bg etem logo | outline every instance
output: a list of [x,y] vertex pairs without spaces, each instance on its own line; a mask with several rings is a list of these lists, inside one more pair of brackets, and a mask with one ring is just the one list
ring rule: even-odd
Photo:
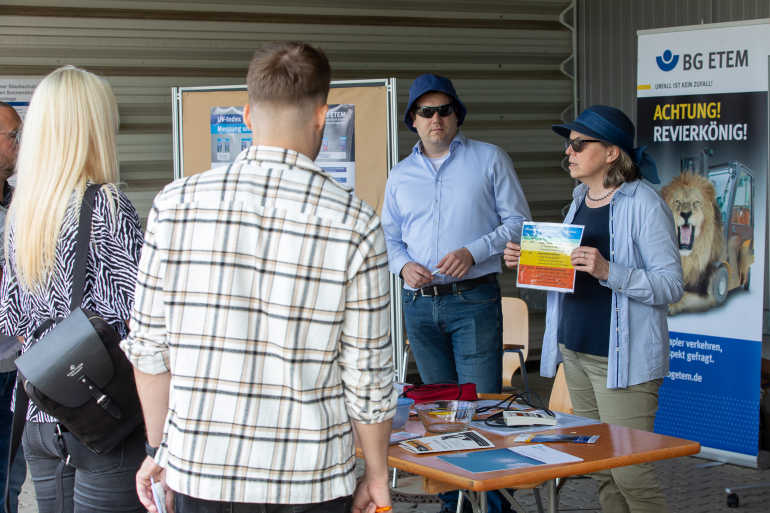
[[731,68],[748,67],[749,63],[748,50],[743,48],[742,50],[724,50],[714,51],[706,53],[682,54],[682,70],[720,69]]

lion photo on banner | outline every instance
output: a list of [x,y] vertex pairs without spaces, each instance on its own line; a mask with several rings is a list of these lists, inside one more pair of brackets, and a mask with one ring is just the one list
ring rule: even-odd
[[754,260],[753,249],[753,235],[750,182],[751,176],[740,163],[734,162],[730,167],[746,173],[724,183],[719,180],[721,173],[715,173],[715,180],[723,189],[717,194],[714,183],[704,176],[688,171],[683,172],[661,189],[661,194],[673,213],[678,239],[684,277],[685,293],[681,300],[669,306],[669,315],[687,311],[703,311],[724,303],[730,291],[749,288],[749,269]]

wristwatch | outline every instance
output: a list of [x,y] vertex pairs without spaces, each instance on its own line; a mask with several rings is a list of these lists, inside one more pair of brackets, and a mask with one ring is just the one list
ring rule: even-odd
[[158,447],[154,447],[150,445],[148,441],[145,441],[145,451],[148,457],[154,458],[158,449]]

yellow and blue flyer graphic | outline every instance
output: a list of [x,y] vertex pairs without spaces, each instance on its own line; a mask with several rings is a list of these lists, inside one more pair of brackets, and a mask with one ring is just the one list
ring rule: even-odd
[[570,256],[573,250],[580,246],[584,227],[580,225],[538,222],[525,222],[522,229],[521,244],[521,252],[517,276],[517,287],[566,292],[573,292],[575,283],[575,270],[571,263]]

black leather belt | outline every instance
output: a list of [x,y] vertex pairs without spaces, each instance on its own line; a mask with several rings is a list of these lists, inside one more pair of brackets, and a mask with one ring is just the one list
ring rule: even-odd
[[435,285],[423,287],[414,291],[416,295],[423,296],[437,296],[451,294],[470,290],[480,285],[484,284],[497,283],[497,279],[496,274],[489,274],[480,277],[451,283],[447,284]]

